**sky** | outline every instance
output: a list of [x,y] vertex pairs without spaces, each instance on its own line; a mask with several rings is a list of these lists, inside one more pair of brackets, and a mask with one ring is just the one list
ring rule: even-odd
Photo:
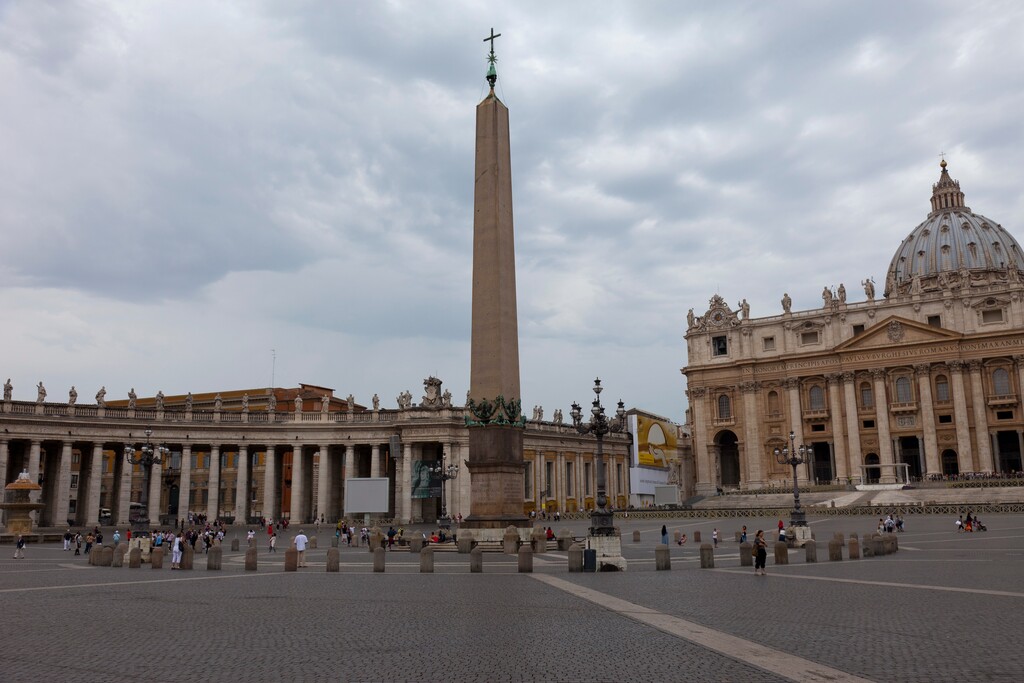
[[11,378],[16,400],[34,400],[39,380],[59,402],[73,384],[86,404],[103,384],[109,400],[138,396],[314,384],[392,409],[404,389],[420,400],[423,378],[437,375],[460,404],[469,384],[475,105],[487,95],[485,36],[495,29],[499,96],[510,109],[522,403],[552,412],[589,399],[596,375],[607,389],[601,397],[683,422],[686,311],[702,314],[716,292],[734,306],[746,297],[753,317],[777,314],[785,291],[797,310],[820,306],[822,286],[844,284],[857,302],[866,276],[882,284],[892,253],[926,214],[943,152],[972,209],[1024,238],[1024,132],[1024,5],[1014,2],[372,2],[59,2],[0,0],[0,375]]

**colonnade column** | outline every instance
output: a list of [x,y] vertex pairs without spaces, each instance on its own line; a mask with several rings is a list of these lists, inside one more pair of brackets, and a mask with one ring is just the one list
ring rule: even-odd
[[[0,439],[0,488],[12,482],[7,481],[7,471],[9,459],[9,443],[7,439]],[[6,524],[4,517],[6,512],[0,509],[0,524]]]
[[744,438],[747,444],[746,453],[746,481],[742,482],[747,490],[761,488],[764,483],[764,450],[760,434],[760,421],[757,414],[757,395],[760,389],[760,383],[751,381],[741,383],[740,387],[743,397],[744,423]]
[[863,478],[863,472],[859,467],[863,462],[863,456],[860,439],[860,425],[855,386],[855,373],[851,371],[842,372],[843,388],[846,414],[847,436],[849,447],[849,457],[850,471],[858,471]]
[[401,487],[400,510],[401,512],[399,517],[401,524],[409,523],[411,519],[412,500],[411,495],[411,466],[413,454],[413,448],[411,443],[403,443],[403,450],[402,465],[396,473],[396,477],[400,476]]
[[304,474],[304,466],[303,447],[301,443],[297,443],[293,446],[292,463],[292,474],[291,497],[289,515],[291,524],[301,524],[303,520]]
[[957,443],[958,461],[958,468],[960,472],[969,472],[974,470],[973,455],[970,438],[969,423],[966,402],[965,389],[963,381],[963,361],[953,360],[947,363],[952,378],[953,390],[954,416]]
[[940,474],[941,470],[936,433],[936,427],[931,387],[930,364],[924,363],[913,366],[918,380],[918,391],[921,401],[921,409],[925,460],[926,474]]
[[988,423],[987,409],[981,375],[982,364],[980,360],[973,360],[968,363],[971,380],[972,400],[975,422],[975,434],[978,451],[978,466],[981,471],[990,473],[994,471],[994,467]]
[[[707,393],[705,387],[692,387],[687,390],[687,395],[690,400],[690,407],[694,425],[693,433],[694,447],[694,455],[696,463],[696,493],[701,494],[713,494],[716,489],[716,483],[712,480],[713,472],[707,446],[707,411],[703,401]],[[580,495],[580,510],[584,508],[586,489],[581,486]],[[580,482],[583,483],[583,471],[580,465]]]
[[[1024,355],[1015,355],[1013,358],[1014,364],[1017,371],[1018,378],[1017,389],[1017,394],[1019,399],[1024,399]],[[1021,451],[1023,455],[1024,451]]]
[[208,497],[207,506],[207,518],[211,522],[217,519],[219,515],[220,462],[220,449],[219,445],[211,445],[208,467],[208,476],[207,493]]
[[56,506],[51,521],[51,526],[62,526],[67,524],[69,506],[72,448],[71,442],[65,441],[62,446],[55,492]]
[[[30,481],[34,483],[38,483],[39,477],[41,452],[41,440],[31,440],[30,445],[28,472]],[[38,502],[41,494],[41,491],[31,491],[29,497],[32,502]],[[34,523],[38,524],[39,520],[39,511],[35,510],[30,513]]]
[[132,487],[132,482],[134,466],[128,462],[124,455],[123,448],[124,444],[120,444],[121,448],[115,447],[114,456],[116,460],[120,462],[121,468],[121,475],[118,488],[117,503],[117,525],[127,525],[130,521],[130,514],[129,503],[131,499]]
[[[834,475],[841,485],[849,480],[849,464],[846,447],[846,442],[842,434],[843,422],[841,418],[842,410],[842,404],[840,396],[840,388],[841,374],[833,373],[826,376],[829,400],[830,422],[833,433],[832,445],[835,469]],[[856,409],[854,405],[854,412],[856,415]]]
[[873,380],[876,417],[876,424],[878,431],[880,463],[881,464],[880,483],[896,483],[894,455],[889,420],[889,409],[885,381],[887,374],[884,369],[871,370]]
[[191,476],[191,470],[192,452],[190,444],[183,444],[182,449],[179,487],[178,510],[178,517],[187,523],[190,510]]
[[146,513],[152,524],[157,525],[159,524],[160,499],[163,464],[153,463],[150,470],[149,487],[147,494],[147,508]]
[[370,477],[381,477],[380,449],[379,444],[374,443],[371,447],[371,464]]
[[565,463],[564,453],[561,451],[556,451],[556,458],[555,465],[557,486],[556,497],[558,504],[558,508],[559,512],[564,514],[566,510],[566,500]]
[[280,516],[280,510],[276,509],[277,493],[279,488],[275,447],[273,444],[268,444],[265,451],[264,466],[264,484],[262,514],[271,523]]
[[237,473],[236,480],[236,489],[234,517],[236,524],[247,524],[249,515],[249,468],[250,466],[247,445],[241,445],[237,454],[236,469]]
[[315,509],[315,522],[322,514],[326,522],[329,509],[329,502],[332,480],[328,458],[328,448],[321,445],[318,450],[318,457],[319,463],[318,470],[317,497]]
[[[803,443],[803,437],[802,416],[800,403],[799,380],[795,378],[787,378],[784,383],[787,391],[787,396],[789,404],[790,422],[790,429],[796,436],[796,443]],[[811,462],[809,458],[804,466],[797,468],[798,478],[806,481],[810,481],[810,468]]]
[[99,515],[102,473],[103,445],[95,442],[92,446],[89,475],[85,503],[85,514],[84,521],[86,525],[97,523]]
[[586,486],[584,477],[585,475],[583,464],[582,453],[578,452],[575,455],[575,472],[576,482],[575,486],[577,503],[577,511],[581,511],[585,510]]

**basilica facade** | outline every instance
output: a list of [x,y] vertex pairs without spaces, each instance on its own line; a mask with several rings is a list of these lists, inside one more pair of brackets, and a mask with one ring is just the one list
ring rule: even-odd
[[889,265],[883,290],[876,295],[874,281],[864,280],[857,288],[859,301],[849,300],[845,286],[823,289],[821,308],[794,312],[788,294],[783,295],[779,314],[753,319],[745,299],[734,309],[719,296],[712,297],[704,315],[688,314],[686,378],[698,494],[732,489],[758,490],[791,482],[792,466],[780,463],[776,451],[806,447],[798,475],[803,482],[863,485],[898,485],[908,480],[976,473],[1010,473],[1020,471],[1024,439],[1024,412],[1020,403],[1024,378],[1024,255],[1014,237],[998,223],[972,211],[943,160],[939,180],[932,188],[931,212],[899,245]]

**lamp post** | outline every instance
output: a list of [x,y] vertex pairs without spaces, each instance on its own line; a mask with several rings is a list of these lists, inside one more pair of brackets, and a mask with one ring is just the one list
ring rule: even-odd
[[613,523],[613,512],[607,507],[606,482],[603,453],[603,437],[610,432],[621,432],[625,424],[625,413],[623,401],[619,400],[613,421],[609,421],[600,400],[601,386],[600,379],[596,377],[594,388],[595,398],[592,402],[591,415],[588,422],[582,422],[582,408],[574,402],[570,413],[575,429],[582,434],[593,434],[597,442],[595,461],[597,470],[597,490],[596,507],[591,516],[590,536],[615,536],[615,529]]
[[797,471],[797,467],[805,462],[808,457],[813,453],[812,447],[805,445],[795,446],[795,432],[789,431],[790,446],[781,448],[775,447],[774,454],[778,463],[791,465],[793,469],[793,485],[794,509],[791,515],[791,526],[798,527],[807,526],[805,514],[800,505]]
[[127,462],[131,465],[141,465],[143,472],[143,485],[140,497],[141,515],[134,520],[130,520],[134,530],[132,535],[145,535],[149,533],[148,504],[149,485],[152,465],[163,463],[165,458],[170,454],[170,449],[163,445],[155,446],[151,443],[152,430],[147,427],[145,433],[147,440],[138,450],[129,444],[124,447],[124,454]]
[[451,525],[451,518],[448,513],[446,504],[445,487],[447,481],[457,479],[459,472],[459,463],[447,465],[444,464],[444,456],[442,451],[440,462],[430,467],[430,471],[435,475],[439,475],[441,482],[441,515],[438,521],[439,528],[450,529]]

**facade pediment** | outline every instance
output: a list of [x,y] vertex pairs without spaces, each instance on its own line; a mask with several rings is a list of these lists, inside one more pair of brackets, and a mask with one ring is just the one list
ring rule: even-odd
[[962,338],[962,334],[918,322],[897,316],[891,316],[880,321],[864,332],[836,346],[835,351],[839,353],[907,344],[956,341]]

